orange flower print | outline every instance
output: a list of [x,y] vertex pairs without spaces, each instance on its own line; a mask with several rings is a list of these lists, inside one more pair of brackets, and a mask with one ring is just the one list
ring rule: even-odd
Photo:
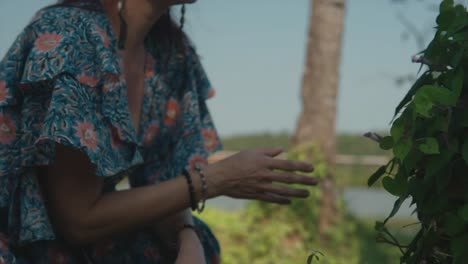
[[207,160],[206,157],[200,154],[193,154],[189,159],[189,168],[190,170],[194,170],[195,169],[197,164],[207,164]]
[[154,70],[155,62],[152,56],[151,55],[147,55],[149,56],[146,56],[145,67],[145,75],[148,79],[149,78],[153,76],[154,76]]
[[79,82],[87,85],[91,87],[96,87],[99,82],[99,81],[95,76],[84,74],[83,74],[79,76],[78,79]]
[[209,99],[215,97],[216,93],[216,90],[214,88],[210,88],[208,95],[208,97]]
[[105,94],[109,92],[118,88],[120,83],[121,83],[121,80],[119,76],[115,74],[106,74],[104,78],[105,78],[106,82],[105,80],[103,86],[103,91]]
[[174,125],[177,119],[180,109],[179,105],[176,100],[172,99],[170,99],[166,107],[166,112],[164,121],[167,126],[171,126]]
[[63,36],[59,35],[60,34],[46,32],[41,35],[40,36],[35,42],[35,45],[39,51],[46,52],[55,49],[60,43],[63,39]]
[[93,124],[85,121],[86,122],[79,123],[77,127],[76,126],[77,132],[77,136],[80,138],[81,144],[85,146],[94,151],[97,150],[98,143],[97,134],[95,130],[95,128]]
[[6,82],[4,81],[0,81],[0,102],[4,102],[5,101],[8,94],[8,89],[6,85]]
[[101,36],[103,38],[105,47],[108,48],[110,45],[110,40],[108,35],[106,31],[100,27],[98,26],[97,25],[97,30]]
[[0,143],[7,145],[11,143],[15,140],[16,136],[16,125],[12,119],[7,115],[3,114],[0,114]]
[[216,133],[213,129],[203,129],[202,132],[203,137],[204,141],[205,149],[208,151],[214,151],[218,145],[218,137]]
[[155,139],[158,134],[159,130],[159,125],[155,123],[156,124],[149,125],[151,126],[147,128],[144,135],[144,144],[148,145],[154,142]]

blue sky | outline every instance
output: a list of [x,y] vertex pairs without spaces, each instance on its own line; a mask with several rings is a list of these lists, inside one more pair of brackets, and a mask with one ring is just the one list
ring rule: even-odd
[[[300,111],[300,88],[303,70],[309,11],[309,0],[199,0],[197,3],[188,7],[188,23],[187,30],[196,45],[209,76],[217,91],[217,96],[208,103],[220,133],[225,136],[239,133],[293,131]],[[390,0],[348,0],[346,23],[341,71],[338,117],[338,131],[361,133],[371,130],[380,130],[388,128],[394,108],[409,87],[397,87],[394,81],[395,77],[405,73],[417,73],[418,65],[411,64],[410,57],[418,51],[413,41],[403,42],[400,37],[403,28],[395,17],[396,8],[390,4]],[[0,0],[0,55],[4,54],[18,33],[38,9],[55,1],[47,0]],[[411,20],[422,26],[431,24],[435,14],[422,10],[419,1],[414,1],[403,11],[410,16]]]

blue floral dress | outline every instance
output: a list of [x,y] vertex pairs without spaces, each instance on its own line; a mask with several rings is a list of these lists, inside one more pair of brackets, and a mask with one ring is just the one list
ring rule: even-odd
[[[80,248],[69,247],[54,230],[48,217],[45,200],[39,184],[37,167],[53,164],[55,157],[55,144],[59,143],[84,152],[95,166],[97,176],[104,178],[105,184],[104,192],[115,191],[115,184],[126,175],[132,187],[154,184],[176,177],[184,169],[206,160],[207,156],[220,148],[220,142],[205,102],[214,92],[193,49],[187,55],[188,74],[181,78],[181,62],[164,63],[149,54],[146,64],[146,87],[139,128],[133,124],[128,106],[126,84],[122,76],[116,38],[98,0],[92,1],[95,6],[94,10],[71,6],[57,6],[41,10],[19,36],[0,64],[0,264],[9,263],[162,263],[163,249],[157,237],[143,229],[123,238],[106,241]],[[201,220],[195,219],[201,231],[201,237],[208,263],[219,263],[219,244],[209,228]],[[183,96],[176,96],[171,88],[180,86],[183,78],[187,81]]]

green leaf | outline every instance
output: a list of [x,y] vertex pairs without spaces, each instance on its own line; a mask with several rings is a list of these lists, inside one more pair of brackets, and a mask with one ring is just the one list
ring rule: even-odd
[[385,176],[382,181],[382,186],[383,184],[384,189],[393,195],[398,196],[398,188],[396,185],[395,180],[391,177],[389,176]]
[[397,142],[400,140],[404,133],[405,132],[404,121],[403,117],[399,117],[401,118],[396,119],[392,125],[391,130],[391,135],[395,142]]
[[451,214],[448,215],[445,220],[445,229],[448,235],[453,236],[459,233],[464,230],[465,225],[465,221],[456,215],[451,213]]
[[462,154],[463,158],[468,165],[468,141],[467,139],[463,145],[462,150]]
[[423,200],[426,191],[421,179],[416,177],[412,177],[408,183],[408,189],[409,193],[417,203]]
[[465,204],[458,212],[458,214],[464,221],[468,222],[468,204]]
[[453,0],[443,0],[440,6],[440,13],[436,20],[438,25],[443,28],[444,28],[448,27],[455,17],[454,15]]
[[394,142],[392,137],[391,136],[387,136],[383,138],[382,138],[379,143],[381,149],[388,150],[392,149],[394,145]]
[[454,78],[452,82],[452,93],[453,99],[455,102],[458,101],[462,92],[464,79],[464,71],[462,70],[458,70],[456,73]]
[[426,71],[414,84],[396,108],[394,113],[394,117],[396,117],[405,106],[411,101],[413,97],[420,88],[427,84],[431,83],[432,81],[432,77],[429,71]]
[[415,112],[420,115],[426,118],[430,118],[432,115],[431,116],[431,111],[434,105],[429,98],[425,95],[424,95],[415,96],[415,97],[413,101]]
[[453,9],[454,5],[454,1],[452,0],[443,0],[440,5],[439,11],[441,12],[439,13],[443,13],[448,11],[452,9]]
[[381,166],[368,180],[368,186],[371,187],[376,182],[385,174],[387,166]]
[[428,206],[424,209],[421,206],[421,211],[424,211],[425,214],[440,214],[448,207],[449,201],[447,197],[445,196],[441,196],[437,197],[432,197],[432,199]]
[[468,233],[467,233],[454,238],[451,242],[451,248],[454,258],[452,264],[465,264],[467,256],[466,245],[468,245]]
[[433,184],[434,175],[435,177],[438,173],[443,174],[442,179],[439,179],[442,177],[437,177],[438,182],[437,186],[438,190],[443,190],[446,186],[450,178],[448,174],[443,172],[443,169],[449,165],[452,158],[455,155],[456,149],[451,148],[447,149],[443,149],[439,155],[429,157],[426,164],[427,164],[425,171],[424,182]]
[[412,171],[421,160],[423,158],[424,154],[417,149],[413,148],[411,150],[403,161],[401,165],[401,166],[406,172],[408,175]]
[[460,109],[460,110],[456,112],[456,118],[457,124],[458,124],[463,127],[468,127],[468,109]]
[[388,176],[383,178],[382,182],[384,189],[388,191],[391,194],[395,196],[400,196],[407,192],[408,188],[408,183],[404,178],[400,177],[394,178]]
[[401,160],[404,160],[410,151],[412,147],[413,143],[407,138],[402,138],[393,148],[393,152],[396,157]]
[[419,89],[415,96],[413,101],[415,108],[416,113],[424,117],[428,118],[432,116],[431,112],[432,108],[436,105],[445,106],[455,106],[458,98],[455,93],[446,88],[440,86],[432,85],[425,85]]
[[434,138],[425,138],[419,146],[419,148],[423,153],[431,155],[432,154],[440,154],[438,141]]
[[399,210],[406,199],[406,197],[400,197],[395,201],[394,206],[389,216],[385,219],[384,224],[385,225],[392,217],[396,215],[396,214]]
[[454,56],[451,61],[451,65],[453,68],[457,68],[463,58],[465,52],[465,48],[464,50],[463,48],[459,50]]
[[[428,102],[434,104],[442,105],[447,106],[454,106],[457,100],[452,92],[448,89],[440,86],[432,85],[426,85],[422,87],[421,88],[416,94],[415,102],[418,97],[422,97],[420,103]],[[422,107],[424,106],[420,106],[418,107]]]

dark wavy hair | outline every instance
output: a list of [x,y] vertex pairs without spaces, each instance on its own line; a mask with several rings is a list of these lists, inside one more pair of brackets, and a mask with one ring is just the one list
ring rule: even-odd
[[[146,45],[155,58],[163,62],[163,71],[169,71],[170,65],[174,63],[182,66],[182,69],[184,78],[178,87],[174,87],[178,97],[182,97],[187,83],[188,67],[186,59],[187,54],[191,49],[195,55],[196,54],[192,44],[187,36],[182,29],[180,24],[175,21],[171,14],[171,10],[167,10],[154,25],[147,36]],[[58,3],[52,6],[72,6],[100,12],[104,12],[103,7],[100,0],[59,0]],[[177,80],[170,80],[173,84],[177,83]],[[171,76],[166,76],[170,79],[171,79]]]
[[[181,26],[173,18],[170,10],[167,10],[154,25],[147,37],[147,46],[155,50],[151,50],[155,52],[163,51],[167,54],[168,51],[175,51],[180,54],[184,54],[190,46],[189,40],[186,34],[181,30]],[[75,6],[102,12],[103,8],[100,0],[59,0],[55,6]]]

